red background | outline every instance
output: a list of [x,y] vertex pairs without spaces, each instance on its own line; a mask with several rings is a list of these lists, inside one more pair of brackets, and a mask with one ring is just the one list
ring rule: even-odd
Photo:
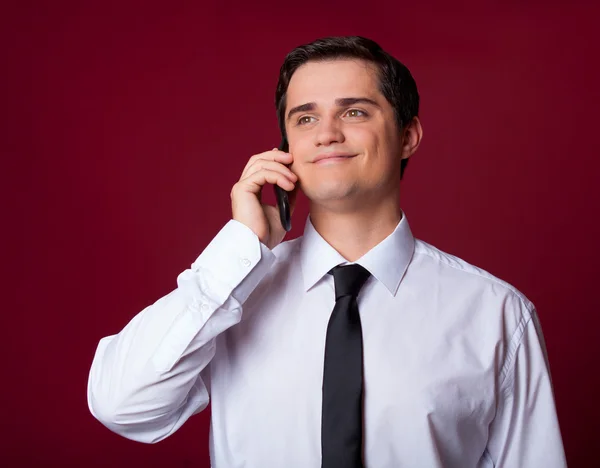
[[[564,440],[570,467],[587,467],[596,456],[599,417],[598,336],[599,199],[598,84],[600,80],[598,26],[599,8],[580,3],[564,6],[542,2],[464,2],[445,7],[428,3],[368,6],[368,2],[298,2],[263,4],[230,1],[217,4],[69,2],[19,2],[1,7],[2,121],[1,125],[3,224],[3,348],[3,429],[0,462],[6,466],[208,466],[208,412],[192,418],[176,435],[152,447],[116,437],[92,418],[86,406],[86,380],[98,339],[119,331],[134,314],[175,287],[176,274],[188,267],[230,216],[229,193],[250,155],[275,147],[279,140],[273,102],[278,69],[286,53],[295,46],[324,35],[357,34],[373,38],[412,69],[422,97],[423,144],[409,165],[403,183],[402,204],[416,236],[487,270],[515,285],[537,305],[546,337]],[[306,200],[301,199],[290,238],[300,235],[307,212]]]

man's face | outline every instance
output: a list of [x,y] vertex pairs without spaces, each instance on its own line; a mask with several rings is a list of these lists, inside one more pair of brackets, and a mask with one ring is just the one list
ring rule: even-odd
[[[401,133],[396,123],[393,108],[380,92],[378,79],[374,66],[362,60],[336,60],[323,62],[309,62],[298,68],[291,78],[287,92],[285,120],[290,149],[294,161],[290,169],[298,175],[301,189],[313,203],[340,207],[351,207],[361,203],[375,203],[387,197],[396,195],[400,179],[400,163],[402,143]],[[342,157],[317,161],[320,157],[338,155]]]

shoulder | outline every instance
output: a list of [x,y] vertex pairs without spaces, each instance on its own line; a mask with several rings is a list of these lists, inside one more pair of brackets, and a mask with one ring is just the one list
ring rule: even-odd
[[461,291],[478,295],[482,299],[493,299],[506,307],[511,306],[516,309],[528,319],[535,311],[535,306],[518,288],[488,271],[465,260],[442,250],[420,239],[415,239],[415,249],[412,263],[421,268],[428,274],[432,281],[445,282]]
[[478,330],[486,342],[492,337],[497,337],[491,341],[499,343],[502,356],[499,374],[503,380],[513,362],[514,357],[528,329],[537,334],[539,340],[544,340],[539,324],[535,305],[515,286],[484,269],[472,264],[461,258],[443,251],[430,244],[420,240],[416,240],[412,264],[420,283],[425,282],[427,291],[439,307],[448,307],[455,316],[466,319],[458,321],[467,328]]

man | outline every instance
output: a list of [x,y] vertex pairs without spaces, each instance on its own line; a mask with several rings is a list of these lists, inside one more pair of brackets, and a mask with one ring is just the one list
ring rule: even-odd
[[[281,69],[276,99],[281,132],[289,140],[289,152],[274,150],[252,156],[231,192],[232,217],[189,269],[180,274],[175,290],[138,314],[119,334],[101,339],[90,372],[88,394],[90,412],[111,430],[133,440],[152,443],[172,435],[188,418],[212,404],[210,450],[214,468],[253,467],[564,467],[565,461],[542,334],[534,305],[514,287],[482,270],[413,237],[399,202],[400,178],[422,139],[417,89],[409,70],[373,42],[359,37],[325,38],[291,51]],[[260,203],[261,189],[269,182],[290,192],[292,208],[298,188],[311,200],[303,237],[286,242],[277,209]]]

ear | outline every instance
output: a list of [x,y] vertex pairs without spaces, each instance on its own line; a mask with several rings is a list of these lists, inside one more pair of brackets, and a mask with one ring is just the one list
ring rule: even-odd
[[423,130],[419,119],[416,115],[407,125],[405,125],[402,131],[402,155],[401,159],[408,159],[417,151],[423,136]]

